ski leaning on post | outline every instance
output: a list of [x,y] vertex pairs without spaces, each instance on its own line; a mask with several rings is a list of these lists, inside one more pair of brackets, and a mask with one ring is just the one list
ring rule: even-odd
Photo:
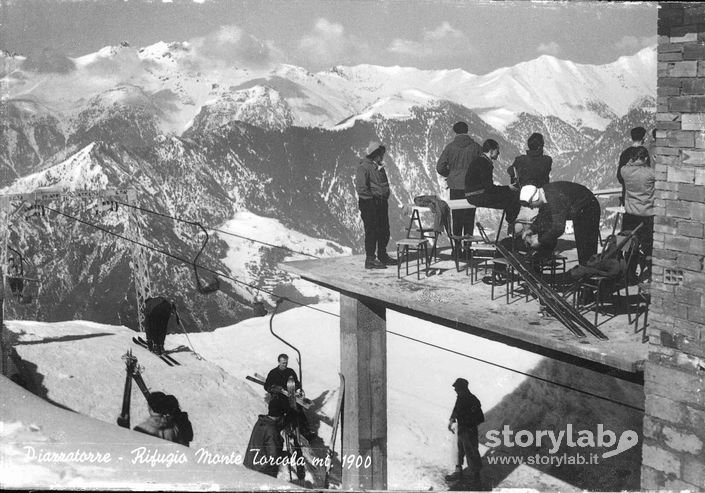
[[132,339],[134,343],[149,351],[150,353],[159,358],[169,366],[180,366],[181,364],[175,359],[170,355],[165,353],[159,354],[153,353],[149,348],[148,344],[145,340],[138,336],[139,337],[133,337]]
[[[335,454],[334,450],[337,432],[341,422],[343,409],[345,389],[345,379],[342,373],[339,373],[340,382],[336,406],[335,414],[333,418],[333,423],[331,435],[328,445],[325,479],[324,487],[327,489],[330,488],[330,473],[332,466],[333,458]],[[340,457],[343,456],[342,446]]]
[[[575,335],[580,338],[586,337],[583,329],[600,339],[607,341],[608,337],[589,321],[574,307],[570,303],[557,293],[531,269],[527,267],[517,255],[499,242],[494,242],[496,249],[514,269],[524,281],[529,289],[556,317],[563,325]],[[485,231],[479,221],[477,225],[480,230]]]

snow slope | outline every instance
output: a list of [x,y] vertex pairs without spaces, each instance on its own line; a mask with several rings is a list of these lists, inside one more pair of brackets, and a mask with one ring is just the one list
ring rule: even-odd
[[[93,443],[109,452],[124,443],[149,439],[120,429],[114,424],[120,409],[125,367],[119,357],[131,346],[144,368],[143,376],[149,388],[175,394],[193,423],[196,435],[190,451],[203,448],[212,453],[243,453],[256,416],[266,411],[263,389],[243,377],[254,372],[265,373],[275,365],[278,352],[290,353],[290,366],[297,368],[295,352],[270,334],[268,318],[255,318],[207,333],[175,334],[168,335],[167,346],[181,349],[174,355],[183,365],[171,368],[131,343],[132,332],[126,328],[76,321],[49,324],[25,321],[7,322],[8,329],[18,337],[15,347],[33,381],[35,391],[54,402],[94,419],[69,414],[78,421],[56,423],[65,416],[49,417],[46,405],[37,416],[23,419],[4,414],[2,476],[18,483],[18,475],[39,467],[46,480],[60,486],[72,486],[76,473],[87,487],[128,487],[144,476],[124,477],[117,472],[83,470],[76,472],[71,464],[40,465],[28,460],[21,447],[33,435],[29,427],[47,413],[40,431],[49,438],[61,437],[64,429],[84,429]],[[455,396],[450,384],[460,375],[469,379],[486,412],[523,381],[523,376],[458,355],[435,349],[390,333],[388,337],[389,489],[446,489],[443,477],[453,465],[453,436],[445,429]],[[335,403],[339,362],[339,324],[337,302],[315,305],[320,311],[299,307],[274,316],[273,330],[301,350],[304,387],[308,397],[314,400],[324,416],[332,414]],[[537,365],[539,356],[388,311],[388,330],[525,371]],[[211,465],[207,482],[213,487],[224,487],[236,480],[246,484],[248,476],[233,473],[232,466]],[[143,399],[133,388],[132,427],[147,416]],[[13,394],[6,401],[17,417],[25,405],[24,397]],[[331,430],[322,420],[318,434],[327,441]],[[86,439],[66,435],[64,443],[84,444]],[[540,484],[565,490],[569,485],[557,486],[543,475]],[[194,480],[185,470],[176,482]],[[185,349],[191,344],[203,360]],[[263,475],[259,486],[268,486]]]
[[[178,487],[195,491],[212,489],[215,483],[224,489],[290,489],[291,484],[261,475],[235,464],[220,467],[216,470],[199,459],[194,450],[149,436],[128,431],[115,425],[57,407],[27,391],[4,377],[0,377],[0,390],[2,394],[0,429],[0,485],[1,489],[26,488],[53,489],[113,489],[117,487],[135,490],[163,490]],[[179,461],[174,465],[168,465],[168,460]]]

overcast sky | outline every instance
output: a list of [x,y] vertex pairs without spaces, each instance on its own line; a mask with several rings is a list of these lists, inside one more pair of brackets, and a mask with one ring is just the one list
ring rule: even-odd
[[55,54],[77,57],[126,40],[134,47],[143,47],[159,41],[189,41],[212,48],[213,54],[229,62],[249,61],[255,63],[286,62],[317,71],[338,64],[351,65],[363,63],[410,66],[429,69],[461,68],[477,75],[547,54],[580,63],[605,64],[656,43],[657,3],[557,2],[450,0],[177,0],[169,1],[105,0],[1,0],[3,5],[0,48],[30,56],[49,50]]

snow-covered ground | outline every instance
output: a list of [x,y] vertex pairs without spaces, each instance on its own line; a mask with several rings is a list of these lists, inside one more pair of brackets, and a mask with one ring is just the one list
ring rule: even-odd
[[[268,317],[252,319],[207,333],[173,334],[167,337],[167,347],[184,349],[174,355],[183,365],[171,368],[130,341],[134,333],[127,328],[77,321],[54,323],[11,321],[6,325],[17,338],[15,349],[23,361],[25,375],[33,375],[34,391],[56,404],[80,414],[70,413],[44,402],[5,380],[3,412],[0,434],[2,450],[1,472],[2,486],[128,488],[148,479],[155,486],[174,488],[228,488],[277,487],[281,485],[265,476],[254,474],[238,466],[197,464],[198,450],[224,455],[243,453],[257,415],[266,412],[263,388],[244,379],[247,374],[264,373],[275,366],[278,353],[290,353],[290,366],[298,369],[295,352],[271,335]],[[466,377],[486,412],[520,384],[524,376],[390,334],[388,338],[388,489],[447,490],[443,477],[454,466],[453,437],[445,428],[455,397],[451,384],[458,376]],[[275,315],[273,330],[301,350],[303,381],[307,396],[315,401],[322,415],[332,415],[337,395],[339,360],[339,317],[302,307]],[[149,388],[175,394],[194,425],[195,437],[190,450],[121,429],[115,424],[121,405],[124,377],[122,355],[130,347],[144,368],[143,375]],[[388,311],[387,330],[524,371],[536,366],[540,356]],[[101,466],[56,462],[44,463],[32,458],[24,447],[38,441],[43,448],[86,449],[125,459]],[[160,452],[175,449],[186,452],[190,464],[175,464],[166,471],[146,465],[128,465],[137,444],[158,448]],[[132,427],[147,417],[146,404],[136,387],[132,392]],[[338,303],[324,303],[315,308],[337,315]],[[322,421],[318,433],[327,442],[331,429]],[[552,483],[543,474],[536,487]],[[556,490],[570,487],[554,481]],[[191,346],[202,359],[184,348]],[[279,479],[288,479],[283,470]]]

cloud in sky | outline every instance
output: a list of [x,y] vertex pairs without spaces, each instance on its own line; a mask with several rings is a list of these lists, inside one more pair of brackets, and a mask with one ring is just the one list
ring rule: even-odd
[[631,53],[641,50],[643,48],[653,45],[657,43],[657,39],[655,35],[651,36],[641,36],[641,37],[630,35],[625,35],[615,44],[616,48],[622,52]]
[[537,48],[537,52],[548,55],[555,56],[559,55],[562,51],[560,46],[554,41],[546,43],[541,43]]
[[245,63],[259,66],[268,64],[272,60],[273,50],[271,45],[262,41],[234,25],[226,25],[205,36],[193,39],[190,43],[200,55],[210,59],[230,63]]
[[387,48],[387,51],[393,54],[408,57],[412,56],[426,58],[432,57],[443,58],[451,54],[456,55],[465,53],[468,54],[472,52],[472,47],[469,40],[465,34],[452,26],[449,22],[445,21],[433,29],[428,29],[423,31],[421,40],[417,40],[397,38],[392,41]]
[[368,43],[356,36],[346,32],[342,24],[333,22],[323,18],[318,18],[311,32],[303,36],[298,43],[298,56],[320,65],[332,65],[340,63],[346,63],[354,57],[369,51]]

